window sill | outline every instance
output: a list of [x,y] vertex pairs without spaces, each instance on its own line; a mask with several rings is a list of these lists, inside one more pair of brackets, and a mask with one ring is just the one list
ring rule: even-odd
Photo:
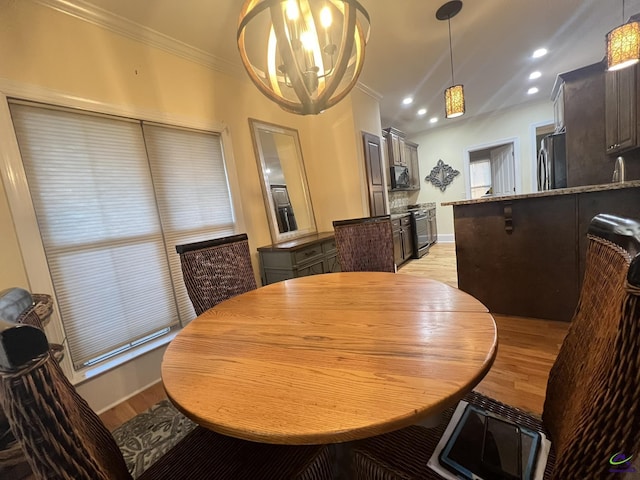
[[127,351],[104,362],[94,366],[88,367],[78,371],[73,372],[70,379],[71,383],[75,385],[79,384],[120,366],[141,356],[151,351],[164,346],[171,342],[179,332],[181,330],[177,329],[168,334]]

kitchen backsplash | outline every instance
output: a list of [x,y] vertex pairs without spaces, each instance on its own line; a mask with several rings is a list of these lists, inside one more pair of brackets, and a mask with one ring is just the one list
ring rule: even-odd
[[389,203],[390,213],[400,213],[406,211],[408,206],[410,202],[409,198],[410,192],[401,191],[399,192],[389,192]]

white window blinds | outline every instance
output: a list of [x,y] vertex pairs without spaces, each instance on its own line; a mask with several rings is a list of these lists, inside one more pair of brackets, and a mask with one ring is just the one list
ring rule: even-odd
[[179,323],[178,308],[184,322],[194,317],[185,290],[174,243],[233,234],[233,219],[219,135],[158,126],[145,127],[146,142],[140,122],[110,116],[89,114],[11,101],[10,108],[26,174],[74,368],[78,369],[122,350],[131,348],[148,337],[167,332]]
[[195,317],[195,313],[186,291],[182,277],[180,261],[175,249],[176,245],[222,237],[234,234],[234,220],[220,138],[218,134],[176,128],[146,123],[143,126],[150,166],[157,195],[157,201],[172,275],[176,280],[176,295],[181,319],[184,325]]

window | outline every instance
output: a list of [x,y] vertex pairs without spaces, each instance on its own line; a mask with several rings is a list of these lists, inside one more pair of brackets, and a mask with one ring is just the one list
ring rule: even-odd
[[195,315],[185,290],[175,245],[234,233],[235,224],[219,134],[192,130],[11,100],[10,109],[67,342],[74,369],[79,370],[169,332],[193,319]]

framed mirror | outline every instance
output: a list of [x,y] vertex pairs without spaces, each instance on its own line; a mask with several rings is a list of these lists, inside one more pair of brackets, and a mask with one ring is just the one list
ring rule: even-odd
[[261,184],[272,240],[277,243],[316,233],[316,227],[312,205],[310,198],[300,143],[297,130],[251,119],[249,119],[255,153],[262,179]]

